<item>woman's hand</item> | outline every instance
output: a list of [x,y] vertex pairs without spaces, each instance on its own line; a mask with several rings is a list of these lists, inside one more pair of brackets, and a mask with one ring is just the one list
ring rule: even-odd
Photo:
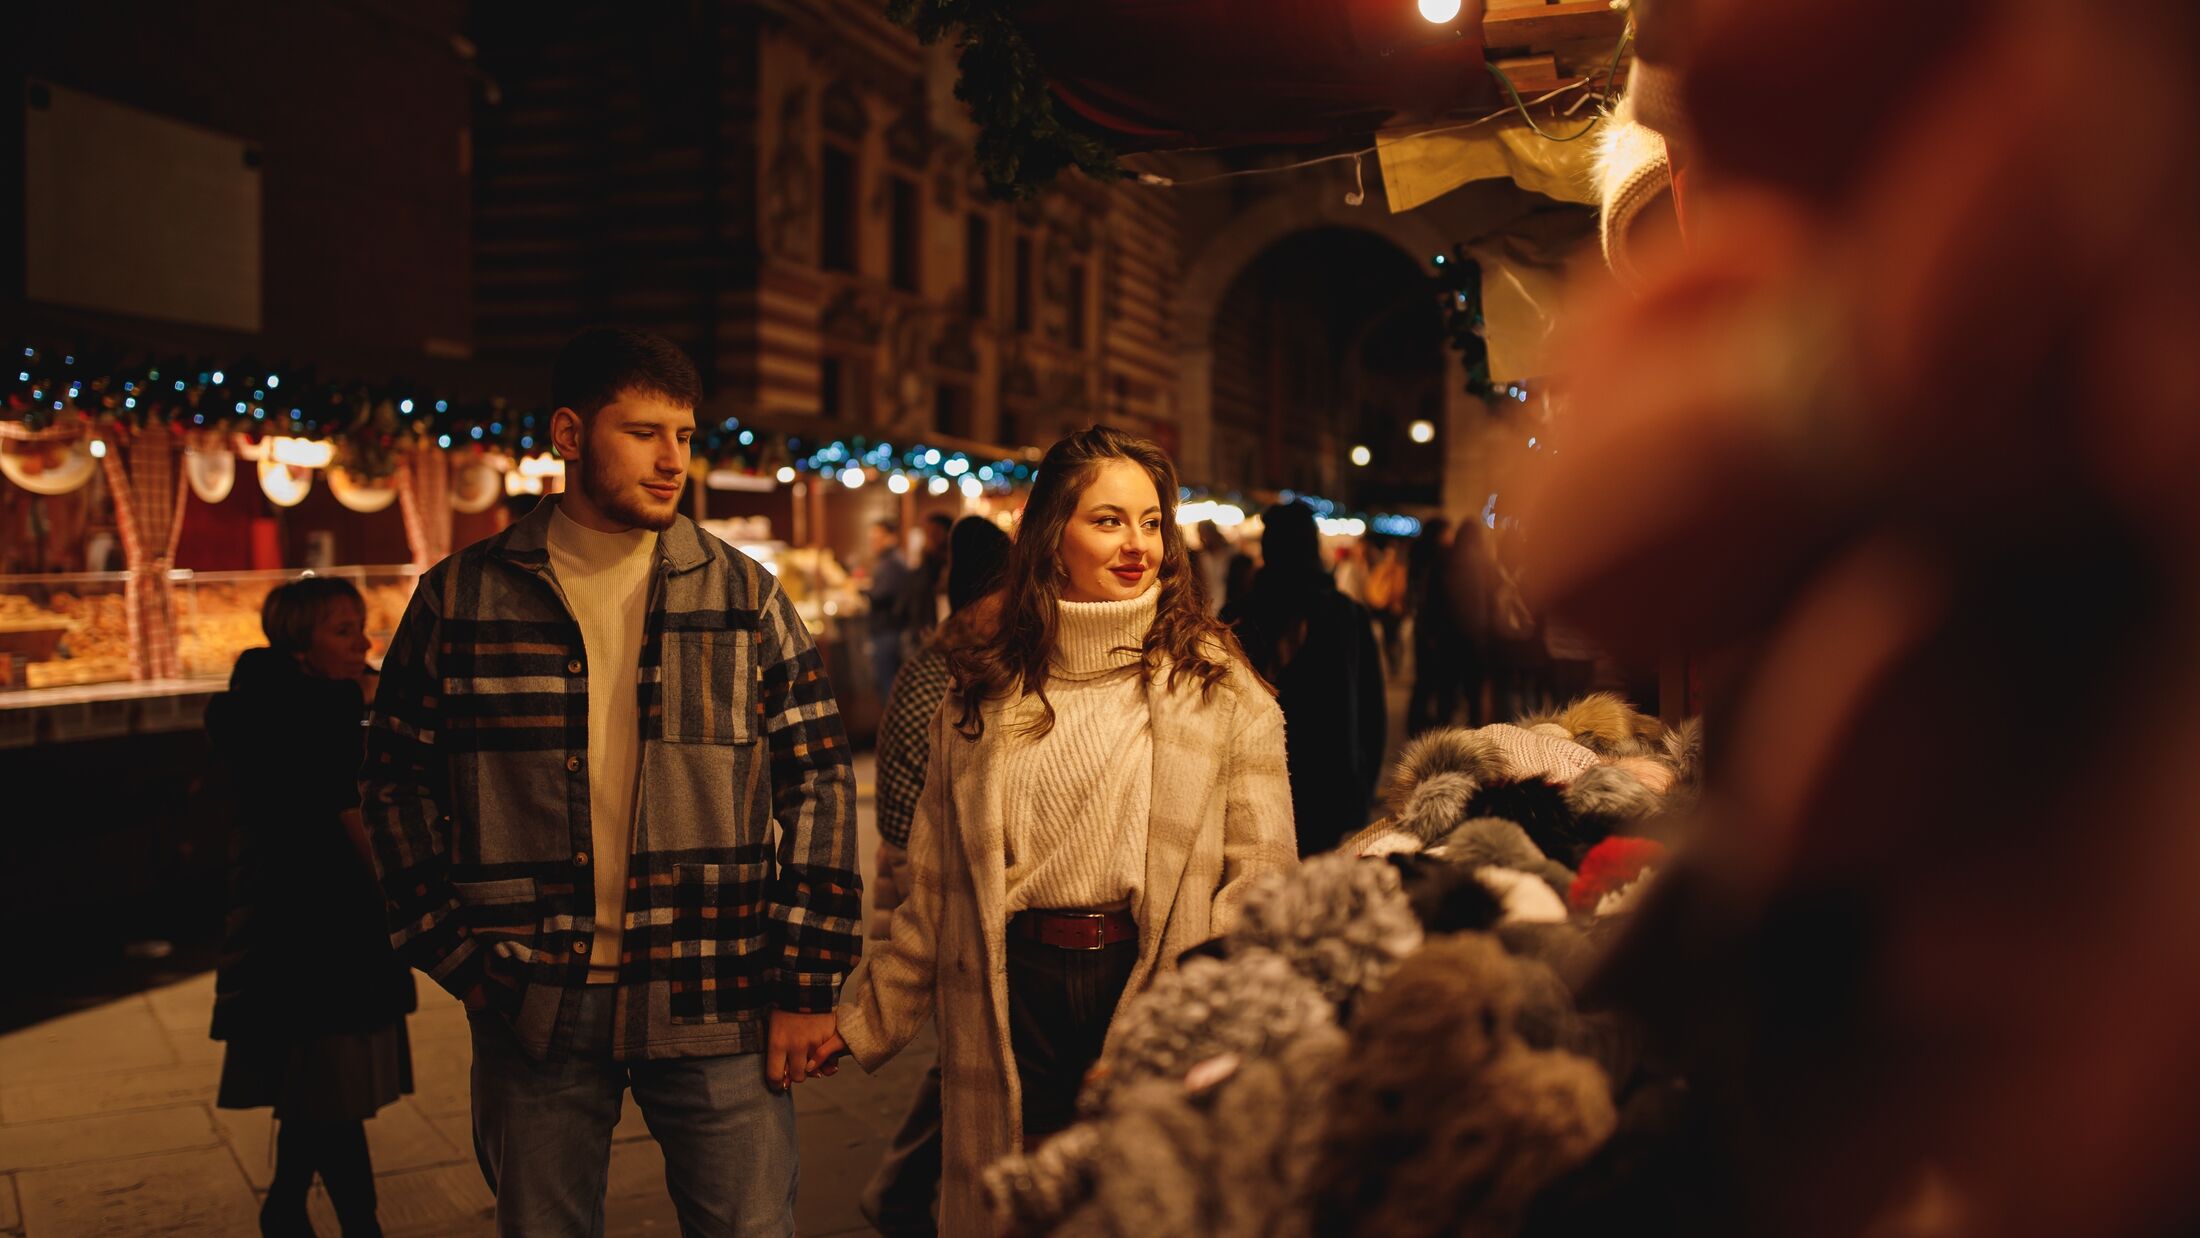
[[841,1043],[835,1017],[831,1012],[815,1014],[773,1010],[770,1014],[765,1066],[767,1080],[775,1090],[782,1090],[802,1082],[811,1074],[832,1075],[837,1068],[830,1067],[832,1055],[823,1051],[830,1044]]
[[835,1030],[816,1048],[814,1057],[808,1065],[810,1073],[830,1076],[837,1073],[837,1058],[850,1052],[845,1041],[837,1030],[837,1025]]

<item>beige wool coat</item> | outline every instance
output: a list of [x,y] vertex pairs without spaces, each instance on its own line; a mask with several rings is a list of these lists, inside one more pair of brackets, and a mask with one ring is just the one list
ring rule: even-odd
[[[1021,1147],[1020,1088],[1010,1045],[1006,965],[1004,789],[999,773],[1001,744],[1017,742],[997,703],[987,704],[984,735],[972,742],[955,730],[952,701],[932,722],[932,757],[910,834],[911,885],[883,943],[874,942],[848,983],[836,1012],[841,1032],[859,1066],[874,1071],[909,1042],[936,1012],[943,1083],[943,1172],[940,1233],[961,1238],[996,1230],[980,1196],[980,1170]],[[1139,957],[1125,990],[1126,1001],[1183,952],[1225,930],[1250,883],[1298,863],[1280,707],[1248,668],[1232,657],[1230,671],[1206,698],[1190,682],[1168,691],[1165,667],[1149,690],[1153,743],[1153,782],[1144,883],[1132,908],[1139,927]]]

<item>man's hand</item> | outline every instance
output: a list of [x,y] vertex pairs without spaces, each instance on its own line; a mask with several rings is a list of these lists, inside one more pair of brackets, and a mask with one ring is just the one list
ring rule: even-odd
[[776,1091],[801,1083],[811,1073],[831,1075],[837,1070],[820,1053],[822,1046],[838,1040],[835,1017],[832,1013],[810,1014],[774,1010],[768,1015],[769,1027],[765,1066],[767,1080]]

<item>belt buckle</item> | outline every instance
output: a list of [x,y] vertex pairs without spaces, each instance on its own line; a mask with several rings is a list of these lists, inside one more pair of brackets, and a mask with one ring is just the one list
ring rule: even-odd
[[[1074,919],[1079,922],[1086,936],[1083,944],[1069,948],[1085,951],[1105,950],[1107,944],[1105,939],[1106,913],[1085,912],[1075,914]],[[1072,919],[1065,916],[1062,920]]]

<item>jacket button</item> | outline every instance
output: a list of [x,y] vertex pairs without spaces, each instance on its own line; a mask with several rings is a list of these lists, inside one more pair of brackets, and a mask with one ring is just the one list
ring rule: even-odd
[[583,668],[583,663],[578,659],[572,659],[565,665],[568,672],[574,674],[579,674]]
[[581,758],[576,755],[569,757],[566,763],[566,767],[569,772],[579,771],[581,764]]
[[585,955],[588,953],[589,941],[585,938],[580,938],[574,944],[574,952],[578,955]]
[[586,867],[589,863],[589,854],[584,850],[576,852],[573,858],[573,863],[578,867]]

